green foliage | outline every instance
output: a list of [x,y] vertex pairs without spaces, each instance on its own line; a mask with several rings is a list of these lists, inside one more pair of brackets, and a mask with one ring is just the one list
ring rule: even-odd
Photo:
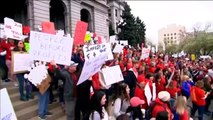
[[[131,9],[127,3],[125,1],[125,4],[124,9],[125,9],[121,17],[122,17],[124,21],[123,22],[120,26],[118,26],[121,30],[121,31],[118,35],[119,39],[122,40],[128,40],[128,42],[129,44],[134,46],[139,43],[140,45],[142,42],[145,43],[145,31],[146,31],[144,22],[141,21],[139,17],[135,18],[131,12]],[[125,23],[127,24],[124,24]]]

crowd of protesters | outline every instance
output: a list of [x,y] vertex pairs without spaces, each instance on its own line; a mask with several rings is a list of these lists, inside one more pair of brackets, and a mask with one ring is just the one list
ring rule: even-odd
[[[67,120],[128,120],[132,119],[145,120],[187,120],[198,117],[199,120],[203,120],[204,114],[213,116],[210,106],[213,96],[213,59],[198,59],[192,60],[188,55],[175,58],[170,56],[166,59],[165,54],[157,53],[150,53],[148,58],[141,60],[141,49],[132,47],[124,46],[122,53],[113,53],[114,57],[114,60],[106,61],[102,68],[118,65],[120,66],[124,80],[106,87],[101,70],[84,82],[79,85],[76,85],[85,61],[82,46],[74,46],[71,59],[72,63],[68,66],[57,65],[53,60],[48,63],[49,68],[48,70],[52,81],[48,90],[43,94],[39,94],[39,118],[43,120],[47,118],[47,116],[53,114],[48,111],[48,103],[55,102],[53,91],[56,88],[59,92],[59,100],[67,116]],[[23,41],[1,40],[0,47],[0,66],[2,71],[6,71],[5,72],[1,79],[6,82],[10,81],[12,75],[8,76],[10,65],[6,64],[11,60],[11,51],[25,52]],[[23,72],[15,75],[19,85],[20,100],[25,101],[32,98],[33,100],[32,90],[37,88],[28,82],[28,80],[24,78]],[[152,96],[151,101],[148,101],[145,92],[145,86],[149,86]],[[198,116],[194,115],[198,110]],[[156,92],[152,91],[155,86]],[[26,92],[24,95],[24,87]],[[154,100],[153,96],[157,96]]]

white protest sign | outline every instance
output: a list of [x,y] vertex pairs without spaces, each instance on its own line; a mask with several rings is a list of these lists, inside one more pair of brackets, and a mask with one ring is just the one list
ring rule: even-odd
[[85,61],[80,77],[77,84],[78,85],[84,82],[85,81],[91,76],[98,72],[102,66],[105,62],[106,57],[107,59],[107,54],[105,53],[106,54],[102,54],[92,59],[89,59]]
[[6,36],[4,28],[4,25],[2,24],[0,24],[0,38],[5,38]]
[[146,48],[142,48],[142,52],[141,59],[145,59],[149,57],[150,49]]
[[8,38],[10,38],[18,40],[22,40],[22,24],[19,23],[14,21],[15,20],[5,17],[4,20],[5,29],[5,33]]
[[153,83],[152,86],[153,90],[152,88],[153,95],[152,100],[154,101],[156,98],[156,83]]
[[64,36],[64,32],[65,34],[64,30],[57,30],[56,35],[63,36]]
[[117,40],[116,42],[118,45],[120,41],[120,45],[126,46],[127,44],[128,46],[128,40]]
[[145,91],[145,95],[147,100],[148,105],[150,105],[151,100],[152,96],[151,91],[149,85],[149,84],[148,82],[145,86],[144,91]]
[[70,64],[71,54],[72,53],[73,39],[69,37],[64,37],[51,34],[43,33],[39,32],[31,31],[30,36],[30,51],[29,49],[30,57],[34,60],[38,60],[48,62],[52,61],[50,60],[55,60],[55,61],[57,64],[68,65]]
[[164,59],[165,63],[168,63],[169,56],[167,55],[165,55]]
[[4,88],[0,90],[0,97],[1,95],[0,100],[1,106],[0,119],[3,120],[17,120],[16,113],[15,115],[14,109],[13,107],[10,99],[6,88]]
[[123,52],[123,47],[125,47],[119,44],[116,44],[115,49],[114,47],[113,53],[119,53]]
[[113,58],[112,52],[111,50],[110,43],[102,43],[104,44],[99,44],[91,45],[87,46],[86,44],[83,48],[84,56],[85,56],[85,60],[93,59],[94,58],[104,53],[107,53],[107,57],[108,56],[106,60],[112,60]]
[[114,36],[110,36],[110,43],[115,43],[116,41],[116,35],[112,35]]
[[13,74],[26,72],[27,71],[29,70],[30,66],[33,62],[34,61],[30,59],[30,55],[27,53],[13,52],[12,55],[12,72]]
[[103,76],[106,84],[106,86],[116,83],[120,82],[120,81],[124,80],[121,70],[119,65],[115,65],[117,66],[107,67],[102,69]]

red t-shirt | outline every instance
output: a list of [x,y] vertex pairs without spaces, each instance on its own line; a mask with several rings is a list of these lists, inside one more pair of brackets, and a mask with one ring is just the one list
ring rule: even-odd
[[196,95],[196,100],[198,100],[194,103],[197,104],[199,106],[205,106],[206,102],[204,98],[205,96],[205,91],[202,89],[196,86],[194,87]]

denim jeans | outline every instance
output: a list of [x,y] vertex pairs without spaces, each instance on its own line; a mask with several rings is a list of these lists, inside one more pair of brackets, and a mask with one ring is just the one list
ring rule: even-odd
[[[22,98],[29,97],[27,96],[31,95],[31,91],[29,87],[27,87],[28,84],[25,82],[28,81],[24,78],[24,74],[16,74],[17,79],[19,84],[19,89],[20,97]],[[24,83],[26,83],[26,96],[25,97],[24,90]]]
[[49,90],[48,90],[43,93],[45,94],[40,94],[42,93],[38,92],[38,113],[39,117],[43,118],[46,114],[48,111],[49,96]]
[[193,107],[191,113],[191,114],[193,117],[198,109],[198,116],[199,114],[198,118],[199,120],[203,120],[203,116],[205,108],[205,106],[200,106],[196,105],[193,101]]

